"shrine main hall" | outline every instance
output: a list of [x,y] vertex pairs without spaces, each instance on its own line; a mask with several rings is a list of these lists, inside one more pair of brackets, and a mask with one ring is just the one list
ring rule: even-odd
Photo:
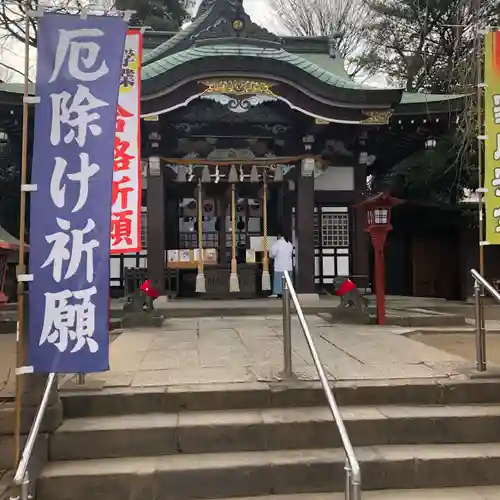
[[[462,96],[410,93],[397,89],[382,89],[355,82],[346,72],[346,65],[337,51],[334,37],[278,37],[250,20],[240,0],[203,0],[194,21],[178,34],[145,31],[141,91],[143,180],[141,252],[111,256],[111,288],[113,296],[120,296],[131,283],[149,277],[162,294],[179,297],[248,298],[270,295],[268,284],[273,268],[267,252],[280,232],[294,243],[294,279],[298,294],[311,295],[331,288],[336,277],[351,276],[360,287],[367,288],[369,279],[370,244],[365,229],[365,214],[354,207],[368,196],[368,177],[390,168],[424,147],[427,140],[442,136],[464,105]],[[0,84],[0,108],[4,123],[19,115],[23,96],[11,84]],[[205,280],[202,288],[198,280],[201,270]]]

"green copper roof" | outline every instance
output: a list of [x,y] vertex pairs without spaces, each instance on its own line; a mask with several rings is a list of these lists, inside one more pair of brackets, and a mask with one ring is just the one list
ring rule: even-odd
[[344,64],[344,60],[340,57],[332,58],[329,54],[325,53],[311,53],[300,53],[301,57],[327,71],[340,77],[351,80],[351,78],[346,72]]
[[417,92],[413,93],[409,92],[404,92],[401,100],[400,104],[419,104],[432,103],[444,101],[448,101],[463,98],[467,96],[464,94],[434,94]]
[[[17,94],[23,94],[24,92],[24,84],[22,83],[0,83],[0,91],[2,91]],[[31,95],[34,91],[34,84],[29,84],[29,92]]]
[[334,86],[347,88],[379,91],[382,90],[366,86],[355,82],[348,77],[344,70],[338,74],[323,68],[302,56],[279,49],[246,45],[226,44],[228,45],[208,45],[193,47],[181,52],[172,54],[161,59],[151,62],[143,67],[143,80],[147,80],[169,71],[176,67],[186,63],[200,59],[220,56],[229,57],[227,56],[267,59],[272,59],[290,64],[308,73],[324,83]]

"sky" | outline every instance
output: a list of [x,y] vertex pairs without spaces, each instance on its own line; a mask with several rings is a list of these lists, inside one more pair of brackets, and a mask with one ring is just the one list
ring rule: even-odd
[[244,6],[246,11],[252,19],[255,22],[267,28],[267,29],[274,30],[275,28],[273,21],[273,17],[271,9],[270,9],[268,0],[244,0]]
[[[269,0],[244,0],[244,6],[247,12],[254,21],[272,31],[279,29],[273,21],[272,12],[269,5]],[[0,52],[0,61],[10,66],[22,71],[24,63],[23,48],[20,44],[11,40]],[[8,79],[8,81],[22,81],[22,75],[11,71],[7,74],[5,69],[0,66],[0,79]],[[35,51],[31,49],[32,55],[31,59],[34,64]]]

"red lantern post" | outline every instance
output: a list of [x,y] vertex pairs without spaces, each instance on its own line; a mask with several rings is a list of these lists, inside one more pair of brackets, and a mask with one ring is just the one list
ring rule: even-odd
[[366,214],[366,224],[365,231],[370,233],[372,245],[374,249],[374,284],[376,297],[377,311],[377,325],[385,325],[385,263],[384,250],[388,232],[392,230],[391,219],[392,208],[397,205],[404,203],[404,201],[384,193],[380,193],[362,202],[356,206],[365,210]]

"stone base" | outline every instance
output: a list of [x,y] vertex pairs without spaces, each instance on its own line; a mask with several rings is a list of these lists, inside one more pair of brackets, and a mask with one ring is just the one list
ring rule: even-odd
[[[46,433],[53,433],[59,426],[63,419],[63,408],[61,400],[57,399],[55,403],[47,407],[44,418],[39,432]],[[8,403],[0,406],[0,435],[14,434],[15,430],[15,403]],[[21,419],[21,433],[25,434],[29,433],[33,421],[38,410],[38,407],[32,406],[22,408]]]
[[129,312],[125,314],[121,322],[122,328],[158,328],[162,326],[164,320],[164,316],[151,314],[144,311],[138,312]]
[[349,324],[366,325],[373,324],[369,314],[365,311],[363,311],[353,307],[338,308],[332,309],[331,318],[332,323],[340,323]]
[[[36,477],[42,466],[46,463],[48,454],[48,436],[54,432],[60,425],[63,419],[63,406],[61,400],[57,399],[55,403],[47,408],[35,446],[34,451],[30,465],[30,472]],[[15,440],[14,436],[15,430],[15,407],[14,402],[0,406],[0,470],[8,469],[12,467],[14,462]],[[21,420],[21,447],[23,447],[39,407],[22,407]]]

